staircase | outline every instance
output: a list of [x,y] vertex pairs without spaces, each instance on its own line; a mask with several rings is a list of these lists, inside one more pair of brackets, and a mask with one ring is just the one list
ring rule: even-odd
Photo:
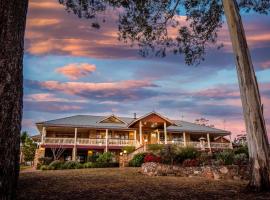
[[146,146],[144,145],[139,146],[136,150],[135,148],[135,151],[131,152],[133,153],[128,154],[128,161],[130,161],[134,156],[135,155],[139,153],[143,153],[147,151],[146,148]]
[[37,150],[36,148],[34,162],[34,166],[36,169],[39,162],[39,158],[46,156],[45,155],[45,149],[43,148],[38,148]]

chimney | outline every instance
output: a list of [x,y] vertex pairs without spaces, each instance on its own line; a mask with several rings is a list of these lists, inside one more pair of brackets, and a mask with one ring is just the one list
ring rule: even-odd
[[136,113],[134,113],[134,119],[136,119]]

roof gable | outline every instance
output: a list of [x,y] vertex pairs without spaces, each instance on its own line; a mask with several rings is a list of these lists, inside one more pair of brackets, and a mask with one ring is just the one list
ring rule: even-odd
[[125,124],[127,123],[116,116],[115,115],[111,115],[107,117],[106,117],[96,123],[110,123],[115,124],[113,123],[120,124]]

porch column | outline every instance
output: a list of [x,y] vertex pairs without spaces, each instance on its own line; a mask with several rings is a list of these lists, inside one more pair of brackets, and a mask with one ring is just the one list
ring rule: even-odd
[[165,144],[167,144],[167,133],[166,122],[164,122],[164,134]]
[[140,141],[141,146],[142,144],[142,122],[140,120],[139,125],[139,129]]
[[77,128],[75,128],[74,141],[74,145],[72,155],[73,153],[72,158],[73,159],[71,160],[76,161],[77,153],[77,130],[78,132]]
[[232,149],[233,149],[232,138],[231,137],[231,133],[230,135],[230,144],[229,148]]
[[160,134],[158,128],[157,130],[157,139],[159,145],[160,143]]
[[46,127],[42,127],[41,140],[41,144],[44,144],[45,140],[46,132]]
[[207,139],[209,151],[211,152],[211,147],[210,140],[210,136],[208,132],[207,134]]
[[105,142],[105,152],[108,152],[108,129],[106,129]]
[[134,144],[136,147],[137,141],[137,137],[136,134],[137,136],[137,131],[135,129],[134,132]]
[[183,137],[184,147],[188,146],[187,145],[186,140],[186,134],[187,133],[183,132]]

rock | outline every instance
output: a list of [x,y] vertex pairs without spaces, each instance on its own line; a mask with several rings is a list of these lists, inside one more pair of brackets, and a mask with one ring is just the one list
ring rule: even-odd
[[228,168],[224,166],[225,167],[220,168],[219,171],[223,174],[227,174],[229,172]]
[[241,180],[241,177],[237,176],[233,176],[233,179],[236,180]]
[[220,180],[220,175],[218,173],[214,172],[213,173],[214,180]]
[[193,173],[196,174],[200,174],[200,171],[195,170]]

